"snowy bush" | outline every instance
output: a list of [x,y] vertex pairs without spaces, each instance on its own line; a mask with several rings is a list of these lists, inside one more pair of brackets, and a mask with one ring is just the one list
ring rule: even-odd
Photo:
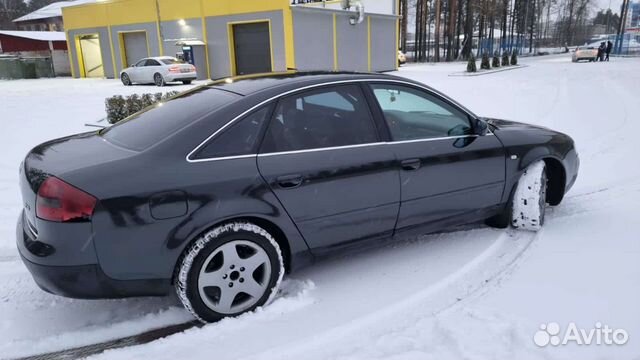
[[502,58],[502,66],[508,66],[510,63],[509,59],[509,55],[508,51],[505,50],[503,53]]
[[481,62],[481,69],[488,70],[490,69],[490,63],[489,56],[487,52],[483,52]]
[[467,72],[476,72],[477,70],[476,64],[476,60],[473,54],[470,54],[468,61],[467,68]]
[[513,51],[511,57],[511,62],[510,60],[511,65],[517,65],[517,51]]
[[122,96],[118,95],[106,99],[105,104],[107,116],[107,121],[112,124],[128,116],[128,112],[126,108],[126,104],[125,100]]
[[105,100],[105,107],[107,115],[107,120],[110,124],[114,124],[122,120],[135,113],[155,104],[155,103],[166,100],[179,93],[176,91],[172,91],[164,94],[161,93],[151,94],[146,93],[141,95],[134,94],[125,98],[125,97],[118,95],[110,97]]
[[495,68],[500,67],[499,51],[495,51],[493,55],[492,62],[492,67]]

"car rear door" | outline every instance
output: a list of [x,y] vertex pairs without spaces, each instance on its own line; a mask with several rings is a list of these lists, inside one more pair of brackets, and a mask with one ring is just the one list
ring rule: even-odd
[[467,113],[439,95],[417,87],[395,83],[373,83],[370,88],[379,105],[391,136],[390,147],[399,160],[401,184],[401,205],[396,229],[408,229],[421,225],[436,225],[443,221],[468,221],[485,216],[485,212],[500,204],[505,182],[505,159],[504,150],[499,140],[491,132],[483,136],[475,134],[473,121]]
[[143,72],[141,76],[142,77],[141,82],[149,83],[154,82],[154,74],[157,72],[163,73],[163,69],[162,66],[157,60],[153,59],[147,59],[145,66],[143,68]]
[[309,90],[280,99],[270,123],[258,156],[258,166],[261,174],[293,220],[316,255],[362,240],[389,238],[394,229],[399,207],[400,189],[398,171],[394,166],[395,156],[385,143],[380,141],[370,109],[359,84],[345,84]]

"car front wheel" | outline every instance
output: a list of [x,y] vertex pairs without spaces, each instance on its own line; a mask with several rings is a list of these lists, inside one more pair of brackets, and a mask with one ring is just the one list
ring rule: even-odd
[[124,86],[130,86],[132,84],[130,79],[128,75],[129,74],[123,73],[121,76],[121,80]]
[[233,317],[269,303],[276,295],[284,273],[284,264],[279,245],[267,231],[257,225],[247,222],[232,222],[217,227],[207,232],[188,248],[178,265],[175,283],[176,292],[184,307],[202,322],[214,322],[226,317]]

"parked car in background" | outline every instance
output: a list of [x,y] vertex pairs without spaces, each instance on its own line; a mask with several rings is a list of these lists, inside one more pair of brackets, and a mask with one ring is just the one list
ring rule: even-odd
[[406,62],[406,55],[400,50],[398,50],[398,64],[400,65],[404,65]]
[[577,62],[581,60],[595,61],[597,57],[598,53],[598,51],[595,47],[589,46],[578,46],[572,55],[572,60],[573,62]]
[[184,84],[189,84],[197,78],[196,69],[194,66],[172,57],[155,57],[145,58],[140,60],[132,66],[124,69],[120,73],[120,78],[125,87],[135,83],[140,84],[154,84],[158,86],[163,86],[169,82],[181,82]]
[[571,137],[546,128],[516,122],[479,117],[451,99],[421,83],[390,75],[351,73],[289,73],[222,79],[193,89],[144,110],[108,128],[44,142],[28,153],[20,168],[20,185],[24,207],[17,224],[17,248],[39,287],[51,293],[78,298],[115,298],[133,296],[167,295],[173,287],[182,303],[196,318],[208,322],[250,311],[273,300],[284,274],[320,258],[445,229],[452,226],[485,220],[492,226],[537,230],[543,225],[546,205],[558,205],[577,178],[579,160]]

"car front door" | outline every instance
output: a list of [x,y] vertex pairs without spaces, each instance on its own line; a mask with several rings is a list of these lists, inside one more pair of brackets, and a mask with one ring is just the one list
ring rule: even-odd
[[310,90],[280,99],[265,135],[258,157],[259,171],[297,226],[316,256],[364,240],[387,239],[393,232],[399,209],[399,177],[394,154],[385,143],[381,142],[367,101],[359,84],[347,84]]
[[401,204],[396,230],[409,230],[420,225],[431,226],[431,230],[436,230],[450,222],[454,223],[463,219],[471,221],[481,218],[501,203],[505,180],[505,158],[503,146],[493,134],[480,135],[476,133],[475,119],[452,103],[438,95],[421,88],[393,83],[375,83],[370,85],[370,89],[377,100],[391,136],[390,146],[400,162],[401,192]]
[[132,82],[140,82],[141,80],[141,74],[144,70],[147,59],[142,59],[137,62],[128,72],[128,74]]

